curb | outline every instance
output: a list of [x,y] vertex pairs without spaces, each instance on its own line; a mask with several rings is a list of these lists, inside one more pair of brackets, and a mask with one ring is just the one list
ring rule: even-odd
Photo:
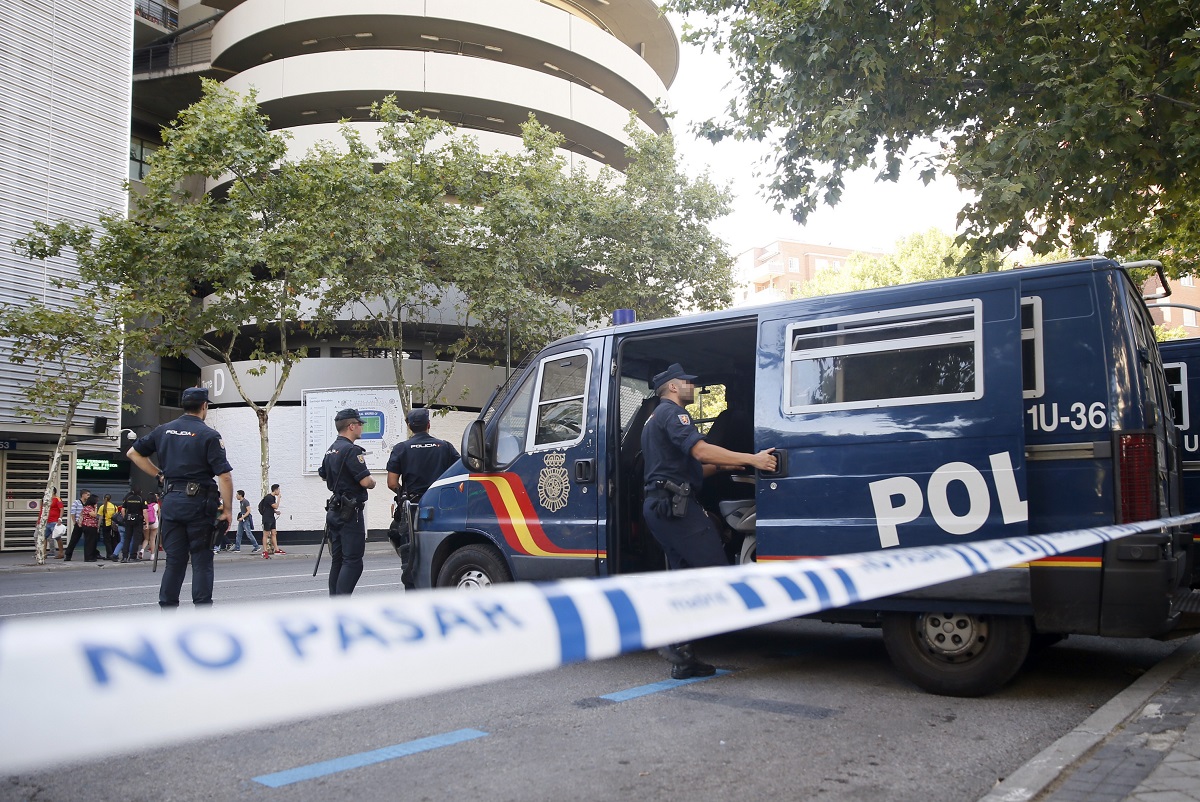
[[1035,798],[1082,757],[1116,730],[1130,717],[1140,711],[1151,697],[1186,668],[1200,653],[1200,634],[1186,640],[1171,654],[1153,667],[1082,722],[1000,782],[977,802],[1026,802]]

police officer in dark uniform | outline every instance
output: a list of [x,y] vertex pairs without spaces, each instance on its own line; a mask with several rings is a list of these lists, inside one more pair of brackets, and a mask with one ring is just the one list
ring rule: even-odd
[[357,409],[344,409],[336,413],[334,420],[338,436],[326,453],[318,472],[332,494],[327,505],[326,521],[331,557],[331,566],[328,581],[330,595],[348,595],[352,593],[362,572],[366,536],[364,510],[368,490],[376,486],[366,465],[365,450],[354,443],[361,437],[363,423]]
[[[214,577],[212,548],[216,532],[213,521],[223,521],[226,529],[229,525],[233,491],[232,472],[220,434],[204,423],[208,409],[208,391],[203,388],[188,388],[181,395],[182,417],[158,427],[135,442],[126,455],[145,473],[159,476],[164,482],[164,494],[161,502],[160,527],[163,547],[166,553],[166,567],[160,584],[159,605],[164,609],[177,607],[190,553],[192,572],[192,598],[194,606],[211,605]],[[223,500],[225,510],[218,515],[218,507]],[[157,454],[158,465],[150,458]]]
[[450,442],[433,437],[429,432],[430,418],[428,409],[418,407],[407,414],[407,423],[412,435],[409,439],[394,446],[387,464],[387,487],[396,494],[396,506],[392,528],[389,535],[403,563],[402,580],[407,590],[414,587],[411,576],[411,522],[407,504],[417,504],[430,485],[449,467],[459,460],[460,455]]
[[[769,472],[777,467],[772,448],[754,454],[736,452],[708,443],[694,426],[685,406],[694,401],[695,375],[687,374],[677,362],[652,378],[653,389],[661,400],[642,431],[641,441],[644,460],[645,494],[643,516],[652,534],[664,550],[670,570],[726,565],[727,559],[717,530],[694,497],[707,473],[712,474],[719,468],[750,467]],[[690,643],[680,643],[661,648],[659,653],[672,663],[671,677],[677,679],[712,675],[716,668],[697,659]]]

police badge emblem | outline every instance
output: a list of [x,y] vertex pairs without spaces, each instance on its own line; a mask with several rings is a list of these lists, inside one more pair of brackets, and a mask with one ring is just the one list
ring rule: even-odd
[[539,503],[550,512],[556,512],[566,506],[570,490],[569,476],[567,470],[563,467],[565,462],[565,454],[560,452],[554,452],[545,454],[544,460],[545,466],[539,473],[537,489]]

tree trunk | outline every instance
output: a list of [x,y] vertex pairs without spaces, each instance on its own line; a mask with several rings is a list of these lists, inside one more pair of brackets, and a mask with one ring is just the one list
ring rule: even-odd
[[[35,532],[35,550],[36,564],[45,565],[45,551],[46,547],[45,530],[48,519],[50,503],[52,496],[51,490],[55,485],[65,443],[78,403],[74,401],[68,405],[67,411],[52,458],[45,487]],[[64,503],[64,516],[67,505]]]
[[269,413],[267,409],[256,407],[255,411],[257,416],[260,439],[261,474],[260,479],[261,487],[260,498],[265,497],[270,490],[269,473],[269,436],[268,421]]

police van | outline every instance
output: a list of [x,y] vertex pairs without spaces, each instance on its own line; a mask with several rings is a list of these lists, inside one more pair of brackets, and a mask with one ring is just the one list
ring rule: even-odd
[[[1200,337],[1159,342],[1159,348],[1167,380],[1173,399],[1174,416],[1178,440],[1178,449],[1181,459],[1181,505],[1183,513],[1200,512]],[[1200,526],[1192,526],[1191,573],[1192,588],[1200,588],[1200,561],[1196,558],[1200,549]],[[1158,306],[1179,306],[1176,304],[1158,304]]]
[[[539,580],[663,570],[664,556],[641,519],[643,486],[640,432],[656,402],[649,379],[674,361],[698,375],[697,388],[723,389],[727,410],[710,423],[709,441],[742,452],[776,448],[776,473],[726,477],[699,495],[725,526],[731,560],[780,560],[1016,536],[1162,517],[1178,511],[1178,464],[1166,382],[1145,303],[1121,264],[1090,259],[624,325],[558,340],[526,362],[463,434],[463,462],[449,469],[421,499],[414,543],[417,586],[477,587],[508,580]],[[881,627],[889,654],[902,672],[927,691],[964,696],[990,692],[1014,676],[1033,644],[1073,633],[1135,637],[1163,635],[1177,623],[1189,539],[1164,531],[821,615],[825,618]]]

